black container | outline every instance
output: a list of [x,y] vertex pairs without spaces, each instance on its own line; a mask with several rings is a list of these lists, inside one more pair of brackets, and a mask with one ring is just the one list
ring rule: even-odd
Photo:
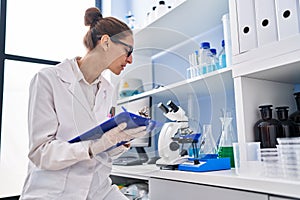
[[281,132],[282,137],[295,137],[297,136],[296,131],[296,126],[294,122],[288,118],[288,114],[289,108],[288,106],[282,106],[280,107],[276,107],[277,118],[279,121],[281,127],[282,134]]
[[289,116],[290,119],[295,123],[296,127],[296,133],[295,133],[296,135],[295,136],[299,137],[300,135],[300,92],[296,92],[298,93],[294,93],[294,96],[296,101],[297,111],[296,111]]
[[261,148],[276,148],[276,144],[277,144],[276,138],[281,137],[283,137],[280,124],[278,120],[272,118],[272,105],[261,105],[263,106],[259,106],[261,115],[261,119],[255,123],[254,129],[255,135],[255,141],[257,142],[261,142]]

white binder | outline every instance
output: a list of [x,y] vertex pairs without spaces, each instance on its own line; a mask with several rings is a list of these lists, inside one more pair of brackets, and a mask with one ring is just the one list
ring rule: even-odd
[[255,48],[257,47],[257,37],[256,33],[255,16],[255,11],[254,0],[236,0],[237,7],[238,27],[239,39],[240,53],[242,53]]
[[299,26],[299,15],[300,17],[299,8],[299,0],[275,0],[276,9],[277,21],[278,30],[279,40],[281,40],[294,35],[299,34],[300,27]]
[[[255,11],[256,21],[257,35],[258,45],[259,47],[273,42],[278,41],[277,29],[276,16],[275,5],[275,1],[273,0],[255,0]],[[282,0],[280,1],[284,1],[286,0]]]

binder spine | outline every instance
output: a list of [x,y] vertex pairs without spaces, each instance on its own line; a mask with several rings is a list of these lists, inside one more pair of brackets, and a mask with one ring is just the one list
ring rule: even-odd
[[236,0],[237,9],[238,25],[238,29],[240,52],[241,53],[248,51],[252,49],[257,48],[258,44],[257,43],[257,35],[255,19],[255,7],[254,0]]
[[256,25],[257,31],[258,47],[277,41],[278,41],[277,30],[276,16],[275,5],[275,1],[273,0],[255,0],[255,7]]
[[299,4],[299,0],[275,0],[276,10],[277,22],[278,30],[279,40],[282,40],[289,37],[294,35],[299,34],[300,30],[299,17],[300,19]]

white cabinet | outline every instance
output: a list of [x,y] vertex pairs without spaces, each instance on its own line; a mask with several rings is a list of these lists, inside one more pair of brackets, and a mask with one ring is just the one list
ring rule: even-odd
[[248,200],[268,200],[268,195],[251,192],[244,191],[225,188],[210,186],[206,185],[194,184],[182,182],[178,182],[170,180],[159,179],[155,178],[150,178],[149,183],[149,197],[154,200],[165,199],[180,199],[191,200],[196,199],[225,200],[241,200],[239,199]]
[[139,166],[113,166],[112,175],[114,183],[123,183],[144,182],[148,183],[150,196],[152,200],[169,199],[210,199],[214,200],[223,199],[242,199],[251,200],[249,199],[268,200],[269,196],[272,200],[277,200],[278,197],[294,199],[300,198],[299,183],[293,181],[268,179],[264,177],[251,178],[249,177],[237,176],[233,170],[224,170],[212,172],[202,173],[178,171],[179,170],[160,170],[160,168],[154,165],[141,165]]
[[[240,142],[248,142],[254,140],[254,131],[253,126],[260,118],[258,106],[264,104],[269,104],[273,105],[273,112],[276,106],[290,106],[289,115],[296,110],[296,103],[293,95],[294,91],[295,85],[300,83],[300,34],[294,34],[289,37],[275,41],[266,45],[262,45],[244,52],[239,49],[240,44],[240,40],[233,40],[234,44],[235,52],[232,59],[233,64],[232,68],[234,81],[236,106],[238,138]],[[239,12],[237,4],[238,0],[229,0],[230,6],[231,37],[238,37],[241,33],[241,25],[239,25],[237,20]],[[272,116],[277,119],[277,117],[274,111]],[[300,12],[295,14],[300,16]]]

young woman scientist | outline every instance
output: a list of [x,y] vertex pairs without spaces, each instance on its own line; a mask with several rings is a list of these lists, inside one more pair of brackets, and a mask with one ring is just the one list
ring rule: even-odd
[[28,122],[30,143],[28,173],[20,200],[32,199],[39,200],[119,200],[126,199],[116,186],[112,185],[109,176],[111,171],[112,157],[117,156],[127,150],[127,146],[121,146],[110,151],[104,151],[118,142],[130,140],[144,135],[148,132],[145,126],[133,129],[126,129],[126,123],[121,124],[117,127],[107,132],[99,139],[69,144],[67,141],[94,127],[105,120],[112,105],[113,93],[112,86],[101,74],[106,68],[118,76],[128,63],[132,63],[133,39],[132,31],[122,22],[112,17],[103,18],[98,8],[88,8],[85,14],[85,25],[91,26],[84,38],[84,43],[87,49],[86,56],[66,60],[54,67],[43,69],[35,75],[31,82],[29,104],[29,117]]

